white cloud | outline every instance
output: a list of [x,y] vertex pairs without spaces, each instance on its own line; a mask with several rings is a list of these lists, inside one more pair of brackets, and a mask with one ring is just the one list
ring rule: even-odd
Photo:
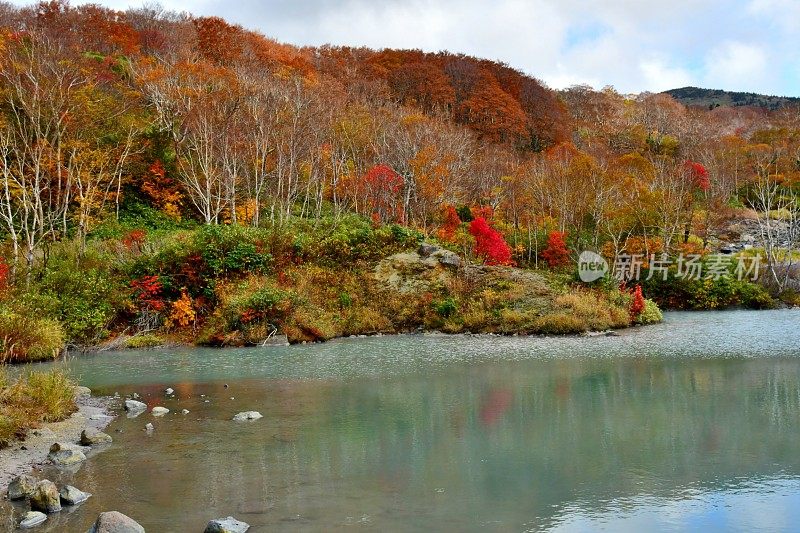
[[711,51],[708,56],[706,61],[704,81],[706,85],[719,84],[712,88],[723,88],[737,90],[771,92],[774,88],[774,80],[769,70],[767,53],[762,47],[738,42],[726,42]]
[[645,81],[645,85],[651,92],[658,92],[674,88],[678,88],[693,84],[694,79],[691,74],[683,68],[669,66],[663,61],[658,59],[642,60],[639,65]]

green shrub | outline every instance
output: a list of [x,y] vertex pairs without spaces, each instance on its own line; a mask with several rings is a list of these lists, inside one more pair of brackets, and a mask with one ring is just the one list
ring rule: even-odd
[[434,302],[433,301],[432,305],[434,309],[438,316],[442,318],[449,318],[457,312],[457,305],[455,301],[451,296],[443,300]]
[[125,341],[125,347],[131,349],[140,349],[156,347],[163,345],[164,341],[162,337],[154,334],[145,334],[141,335],[137,335],[129,338]]
[[677,276],[675,269],[671,267],[667,280],[656,277],[650,280],[642,280],[642,286],[646,296],[654,300],[660,307],[670,309],[690,309],[694,310],[715,309],[722,309],[737,306],[741,306],[754,309],[760,309],[771,308],[775,306],[774,300],[763,286],[747,280],[739,280],[732,276],[726,276],[715,279],[692,279]]
[[663,319],[663,315],[660,309],[656,303],[649,299],[645,299],[645,306],[643,310],[635,320],[639,324],[652,324],[661,322]]
[[221,276],[237,273],[256,273],[265,272],[271,264],[272,256],[264,250],[265,246],[263,231],[236,225],[227,226],[205,226],[196,233],[194,244],[210,275]]
[[13,363],[38,361],[50,359],[54,359],[64,348],[64,334],[60,325],[57,321],[46,318],[40,318],[26,312],[18,313],[6,308],[0,307],[0,362],[9,362]]

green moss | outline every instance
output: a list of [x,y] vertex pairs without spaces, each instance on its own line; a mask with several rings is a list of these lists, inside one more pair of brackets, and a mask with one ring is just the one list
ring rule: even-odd
[[164,344],[164,339],[160,336],[153,334],[144,334],[142,335],[138,335],[128,338],[125,342],[125,347],[131,349],[140,349],[156,347],[160,346]]

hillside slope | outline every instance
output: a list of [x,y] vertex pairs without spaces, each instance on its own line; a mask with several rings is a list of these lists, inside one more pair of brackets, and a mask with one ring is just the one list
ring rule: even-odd
[[794,97],[768,95],[746,92],[740,92],[700,88],[696,87],[684,87],[663,92],[669,95],[679,102],[687,106],[698,106],[711,109],[715,107],[737,107],[744,106],[759,107],[774,110],[790,106],[800,105],[800,98]]

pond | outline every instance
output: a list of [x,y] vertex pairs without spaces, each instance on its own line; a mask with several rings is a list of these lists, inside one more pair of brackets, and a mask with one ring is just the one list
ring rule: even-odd
[[[346,339],[324,344],[274,348],[127,351],[75,357],[67,365],[96,394],[139,394],[150,406],[163,405],[172,411],[165,418],[120,416],[107,430],[116,442],[93,457],[76,472],[46,472],[57,484],[69,482],[95,495],[74,512],[51,517],[41,531],[85,532],[101,510],[120,510],[154,532],[202,531],[208,519],[232,515],[251,524],[251,531],[306,531],[368,529],[388,531],[569,531],[792,530],[800,523],[800,310],[751,312],[667,313],[665,323],[600,337],[515,337],[419,335]],[[230,421],[234,413],[259,410],[265,418],[244,423]],[[0,502],[0,514],[22,510]],[[163,396],[166,386],[176,390],[174,400]],[[151,435],[142,430],[148,421],[156,427]]]

